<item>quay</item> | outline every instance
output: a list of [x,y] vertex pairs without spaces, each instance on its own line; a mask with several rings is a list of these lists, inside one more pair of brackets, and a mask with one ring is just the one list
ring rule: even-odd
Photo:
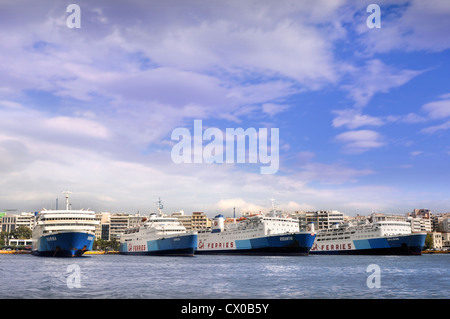
[[[115,254],[119,254],[119,252],[117,251],[106,251],[108,252],[102,251],[88,251],[83,254],[84,255],[106,255],[104,254],[110,255]],[[29,250],[0,250],[0,254],[31,254],[31,251]]]
[[119,254],[119,251],[88,251],[83,254],[84,255],[100,255],[109,254],[107,255],[112,254]]
[[0,254],[31,254],[31,251],[29,250],[0,250]]
[[422,254],[443,254],[450,253],[450,250],[435,250],[437,251],[429,250],[424,250],[423,249]]

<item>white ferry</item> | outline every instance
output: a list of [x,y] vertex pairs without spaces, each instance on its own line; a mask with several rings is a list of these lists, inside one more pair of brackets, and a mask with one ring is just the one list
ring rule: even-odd
[[374,214],[369,218],[359,222],[346,223],[335,225],[332,229],[322,230],[318,231],[316,238],[310,253],[315,254],[380,255],[421,255],[425,242],[426,233],[412,233],[410,223],[392,216],[377,216]]
[[162,206],[159,200],[159,215],[155,214],[151,214],[148,219],[146,218],[142,219],[143,224],[137,227],[129,228],[121,235],[119,253],[130,255],[166,255],[189,256],[193,256],[197,245],[197,232],[188,232],[182,223],[178,219],[164,216],[161,212]]
[[32,254],[39,256],[72,257],[77,257],[82,256],[84,252],[91,250],[95,239],[95,227],[99,222],[95,220],[95,212],[88,210],[73,210],[69,209],[69,194],[72,192],[64,192],[66,199],[66,210],[43,210],[36,214],[35,219],[35,224],[32,235],[33,242],[32,247]]
[[198,246],[196,254],[230,254],[261,255],[308,255],[314,241],[315,235],[313,229],[301,231],[299,220],[277,215],[274,209],[267,215],[257,215],[241,218],[225,225],[223,215],[219,215],[215,216],[212,231],[198,232]]

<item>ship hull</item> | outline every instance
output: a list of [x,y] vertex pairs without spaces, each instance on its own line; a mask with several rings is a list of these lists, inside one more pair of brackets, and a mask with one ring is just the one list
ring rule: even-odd
[[93,234],[84,232],[60,232],[38,237],[36,240],[34,249],[32,250],[32,254],[36,256],[57,257],[80,257],[87,251],[92,250],[95,237]]
[[167,256],[193,256],[197,247],[197,234],[191,234],[187,235],[149,240],[145,242],[121,242],[120,244],[119,253],[126,255],[144,255]]
[[245,239],[240,239],[232,241],[227,241],[226,237],[221,241],[214,240],[214,236],[220,236],[213,233],[208,237],[200,239],[196,254],[213,254],[221,255],[225,254],[234,255],[262,255],[303,256],[308,255],[314,241],[315,236],[310,233],[300,233],[279,235],[265,236],[257,238]]
[[311,254],[334,255],[421,255],[425,244],[426,234],[409,234],[411,235],[406,235],[387,237],[368,239],[354,240],[350,243],[322,242],[319,244],[314,244],[310,252]]

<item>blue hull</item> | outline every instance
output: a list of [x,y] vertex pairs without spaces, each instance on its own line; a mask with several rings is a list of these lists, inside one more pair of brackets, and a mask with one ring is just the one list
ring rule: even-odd
[[225,254],[248,255],[281,255],[292,256],[297,255],[299,256],[308,255],[316,236],[309,233],[303,233],[301,234],[288,234],[262,237],[258,238],[241,240],[236,240],[236,249],[206,249],[204,250],[198,249],[195,254]]
[[37,239],[37,249],[32,251],[32,254],[37,256],[58,257],[78,257],[82,256],[84,252],[91,250],[95,239],[94,235],[81,232],[65,232],[67,233],[49,234],[51,235],[42,236]]
[[143,255],[178,256],[193,256],[197,247],[197,234],[190,234],[192,235],[187,235],[153,240],[147,241],[147,244],[144,250],[136,249],[136,245],[132,245],[128,243],[120,243],[119,253],[126,255]]
[[333,250],[333,249],[321,251],[322,250],[311,250],[311,254],[325,254],[332,255],[330,254],[351,255],[421,255],[425,244],[426,234],[411,234],[411,235],[369,239],[355,240],[353,242],[355,249],[344,250],[340,249]]

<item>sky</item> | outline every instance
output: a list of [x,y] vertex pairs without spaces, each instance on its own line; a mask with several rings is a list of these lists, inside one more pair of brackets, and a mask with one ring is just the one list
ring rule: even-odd
[[[57,198],[63,203],[62,191],[71,190],[72,207],[105,211],[147,214],[156,210],[156,203],[160,197],[167,213],[183,210],[188,214],[199,210],[210,216],[248,211],[268,211],[273,197],[277,208],[287,211],[305,210],[338,210],[348,215],[367,215],[374,211],[389,214],[403,214],[417,208],[429,208],[434,213],[450,212],[450,2],[446,0],[416,1],[371,1],[319,0],[238,1],[174,0],[169,1],[123,0],[106,1],[92,0],[1,0],[0,5],[0,210],[36,211],[55,208]],[[171,152],[181,140],[171,138],[180,127],[194,134],[194,120],[202,123],[202,134],[209,128],[225,134],[227,128],[279,130],[278,144],[265,144],[258,134],[258,151],[278,152],[279,167],[274,174],[261,174],[262,161],[250,163],[250,149],[244,163],[175,162]],[[380,7],[379,28],[369,28],[367,8],[373,2]],[[79,16],[67,7],[71,4],[79,5]],[[200,140],[200,150],[210,142]],[[71,27],[76,20],[81,28]]]

